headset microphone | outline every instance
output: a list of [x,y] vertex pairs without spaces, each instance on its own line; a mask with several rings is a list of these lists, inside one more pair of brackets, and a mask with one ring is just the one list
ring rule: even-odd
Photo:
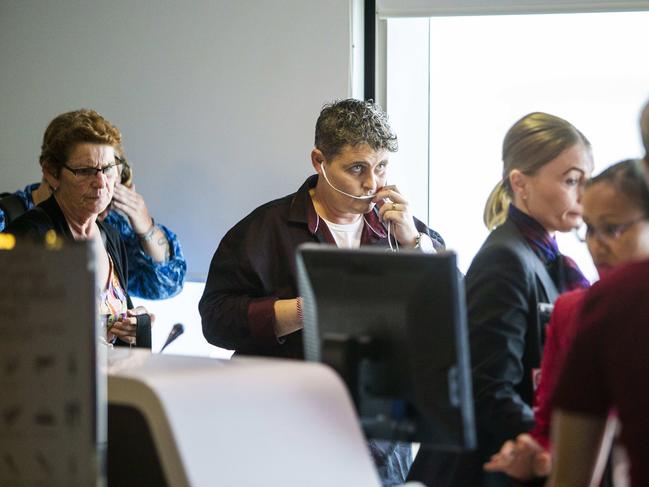
[[338,192],[344,195],[355,199],[362,200],[367,200],[375,198],[375,194],[363,196],[356,196],[349,193],[343,191],[332,185],[328,178],[325,169],[324,162],[325,161],[321,162],[322,172],[325,180],[329,185],[333,189]]
[[[351,198],[359,200],[368,200],[372,199],[377,195],[375,193],[371,195],[361,196],[356,196],[349,193],[343,191],[333,185],[329,180],[326,173],[324,161],[321,162],[322,173],[327,184],[333,189],[339,193]],[[388,234],[387,237],[389,246],[391,251],[398,251],[399,247],[398,240],[394,236],[395,243],[395,247],[393,247],[390,234],[391,234],[391,223],[388,219],[387,224],[387,230]]]

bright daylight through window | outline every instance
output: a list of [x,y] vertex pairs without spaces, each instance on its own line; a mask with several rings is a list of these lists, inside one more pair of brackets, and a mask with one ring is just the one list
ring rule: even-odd
[[[467,17],[397,18],[387,20],[386,87],[386,108],[399,137],[400,149],[393,157],[393,168],[400,168],[394,179],[407,190],[417,216],[429,219],[429,225],[443,235],[450,249],[458,252],[461,270],[465,271],[488,232],[481,221],[486,197],[502,175],[501,146],[506,130],[519,118],[532,111],[544,111],[566,118],[589,138],[593,146],[596,174],[609,165],[623,159],[642,155],[638,123],[639,110],[649,97],[649,66],[646,61],[646,31],[649,24],[649,12],[519,15]],[[585,247],[571,234],[558,235],[559,245],[563,252],[575,258],[591,280],[596,274]]]

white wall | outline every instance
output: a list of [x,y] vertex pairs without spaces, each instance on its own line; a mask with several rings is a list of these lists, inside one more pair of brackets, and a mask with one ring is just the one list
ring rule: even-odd
[[145,197],[153,216],[179,234],[188,261],[189,277],[204,278],[216,246],[227,229],[262,202],[293,192],[311,170],[309,160],[315,121],[323,103],[350,94],[350,0],[227,0],[138,2],[134,0],[78,1],[3,0],[0,4],[0,191],[14,190],[41,178],[37,162],[42,134],[48,122],[59,113],[82,107],[95,108],[122,129],[127,156],[134,166],[136,187]]

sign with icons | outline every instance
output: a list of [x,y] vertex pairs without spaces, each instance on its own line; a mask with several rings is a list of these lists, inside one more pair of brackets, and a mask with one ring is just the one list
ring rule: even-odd
[[19,241],[12,245],[0,245],[0,386],[0,485],[18,487],[39,485],[58,486],[104,486],[102,452],[106,437],[106,415],[97,413],[105,409],[105,379],[98,373],[95,337],[96,317],[94,262],[92,246],[84,243],[34,245]]

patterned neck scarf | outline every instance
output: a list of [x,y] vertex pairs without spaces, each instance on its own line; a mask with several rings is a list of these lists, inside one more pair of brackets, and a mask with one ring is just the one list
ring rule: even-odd
[[587,288],[590,284],[572,258],[560,254],[555,238],[550,235],[537,221],[518,209],[511,203],[508,212],[508,218],[514,223],[534,252],[544,264],[557,286],[560,293],[581,288]]

